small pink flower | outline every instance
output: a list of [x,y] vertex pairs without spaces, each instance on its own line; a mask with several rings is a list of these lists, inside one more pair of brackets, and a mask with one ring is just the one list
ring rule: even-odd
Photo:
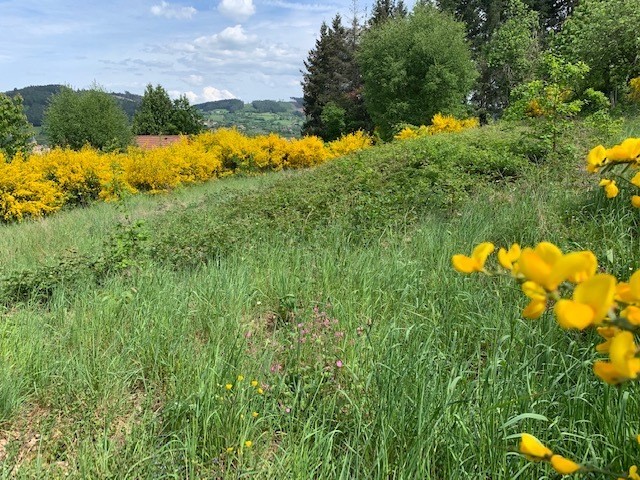
[[338,368],[342,368],[343,366],[343,362],[341,360],[337,360],[339,361],[336,361],[336,367]]

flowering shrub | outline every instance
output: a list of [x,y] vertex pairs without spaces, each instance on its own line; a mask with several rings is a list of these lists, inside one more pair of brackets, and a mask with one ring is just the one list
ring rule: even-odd
[[222,129],[189,138],[185,137],[175,144],[147,151],[132,147],[125,153],[104,153],[87,147],[79,151],[57,148],[43,154],[25,157],[18,154],[10,164],[0,154],[0,214],[4,220],[20,220],[26,216],[37,217],[56,211],[66,204],[76,205],[98,200],[115,200],[123,194],[144,191],[154,193],[165,192],[182,185],[206,181],[239,171],[257,172],[315,166],[328,160],[371,146],[371,138],[361,132],[350,134],[328,144],[314,136],[290,141],[273,134],[247,138],[235,129]]
[[418,127],[411,125],[406,126],[393,138],[400,140],[415,138],[442,133],[454,133],[471,128],[477,128],[479,124],[478,118],[472,118],[460,120],[452,116],[436,113],[433,118],[431,125]]
[[[599,185],[604,188],[607,198],[613,198],[617,196],[619,192],[616,180],[608,177],[616,177],[620,180],[640,189],[640,172],[636,173],[629,179],[630,175],[627,173],[632,173],[640,167],[640,138],[627,138],[623,142],[608,149],[601,145],[594,147],[589,153],[587,157],[587,171],[591,173],[598,173],[603,177],[600,181]],[[640,195],[632,195],[631,202],[634,207],[640,208]]]
[[[561,328],[581,331],[593,327],[602,339],[602,343],[595,346],[595,351],[606,357],[594,362],[593,373],[607,384],[615,385],[631,380],[637,380],[640,375],[640,350],[637,345],[635,335],[640,329],[640,269],[633,273],[627,281],[619,281],[616,277],[599,271],[597,258],[591,251],[563,252],[554,243],[542,242],[534,247],[521,248],[517,243],[498,250],[496,267],[490,267],[486,265],[496,247],[491,243],[485,242],[476,246],[470,255],[459,254],[452,256],[452,263],[455,270],[462,273],[482,273],[490,275],[502,274],[508,276],[518,283],[528,302],[522,313],[525,318],[536,319],[551,308]],[[565,475],[580,472],[593,472],[625,479],[639,479],[636,466],[631,467],[628,474],[615,474],[590,466],[582,465],[556,454],[531,435],[523,433],[518,449],[528,460],[547,462],[560,474]],[[618,156],[611,154],[612,158],[627,158],[627,152]],[[609,183],[604,187],[612,191],[615,185]]]

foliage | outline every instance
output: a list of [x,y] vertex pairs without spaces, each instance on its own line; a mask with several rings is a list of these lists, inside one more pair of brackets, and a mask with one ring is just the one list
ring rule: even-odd
[[[320,30],[320,35],[304,64],[306,70],[303,74],[303,107],[306,119],[303,129],[303,134],[317,135],[328,141],[336,138],[335,125],[328,126],[323,123],[322,114],[325,107],[331,103],[345,111],[344,126],[338,134],[371,129],[369,114],[364,107],[361,73],[355,57],[359,44],[360,28],[356,17],[350,29],[343,27],[341,18],[338,14],[333,20],[330,27],[323,23]],[[330,117],[335,120],[335,115]]]
[[203,118],[196,106],[191,106],[188,100],[184,95],[172,102],[167,91],[160,85],[154,86],[148,83],[141,104],[134,116],[133,123],[133,130],[136,135],[174,135],[181,134],[190,135],[200,133],[203,129]]
[[229,99],[207,102],[196,105],[197,109],[203,112],[209,112],[215,110],[224,109],[231,113],[240,110],[244,109],[244,103],[242,100],[233,98],[235,99]]
[[630,90],[629,97],[632,101],[640,103],[640,76],[633,78],[629,81],[629,88]]
[[324,106],[320,117],[324,128],[324,138],[330,141],[339,138],[345,131],[346,124],[345,119],[346,111],[333,102],[329,102]]
[[259,113],[279,113],[286,112],[292,109],[292,104],[289,102],[282,102],[270,100],[256,100],[251,102],[251,106]]
[[12,98],[0,93],[0,153],[3,153],[10,161],[17,153],[27,153],[30,149],[31,131],[31,127],[23,110],[22,98],[19,95]]
[[[26,115],[30,123],[37,127],[42,125],[45,111],[52,96],[60,92],[63,87],[62,85],[41,85],[37,86],[31,86],[6,92],[7,96],[14,97],[18,95],[22,97]],[[122,93],[109,93],[118,103],[125,112],[128,118],[132,119],[135,111],[139,105],[142,97],[138,95],[127,92]]]
[[[568,120],[580,114],[585,101],[579,98],[580,88],[582,82],[590,67],[583,63],[571,64],[561,57],[548,53],[542,56],[542,80],[536,80],[519,86],[512,92],[512,103],[505,115],[509,118],[526,118],[533,119],[536,129],[534,133],[542,144],[548,143],[550,150],[556,154],[560,136],[569,126]],[[602,96],[593,91],[584,93],[593,106],[607,106],[602,100]]]
[[372,8],[371,15],[368,21],[369,28],[374,28],[389,20],[399,18],[404,18],[409,14],[403,0],[396,1],[394,0],[376,0]]
[[588,85],[607,94],[615,106],[630,79],[640,74],[640,65],[637,60],[640,49],[640,39],[637,34],[637,26],[640,22],[640,11],[635,0],[584,0],[577,5],[573,13],[565,23],[555,42],[557,49],[571,62],[585,62],[590,68],[585,80]]
[[437,113],[454,114],[463,110],[464,102],[470,90],[476,75],[469,48],[464,39],[464,27],[448,15],[442,13],[431,7],[418,6],[408,18],[388,21],[378,28],[368,31],[363,38],[359,54],[359,61],[363,76],[365,88],[364,92],[367,108],[383,139],[391,139],[395,125],[403,123],[424,124]]
[[194,135],[200,133],[204,130],[203,117],[198,109],[191,105],[187,97],[183,95],[174,101],[171,119],[171,123],[176,133],[186,135]]
[[64,87],[52,97],[44,117],[44,130],[51,145],[79,150],[88,145],[97,149],[106,151],[124,149],[130,144],[132,137],[127,117],[114,98],[96,85],[91,90],[74,91],[70,88]]
[[536,71],[540,53],[540,49],[538,29],[538,16],[536,12],[531,10],[520,0],[509,0],[505,14],[506,18],[503,22],[492,34],[486,47],[486,57],[489,78],[487,88],[491,88],[491,93],[484,93],[490,97],[485,100],[485,105],[493,111],[500,111],[508,105],[511,91],[520,84],[533,79]]

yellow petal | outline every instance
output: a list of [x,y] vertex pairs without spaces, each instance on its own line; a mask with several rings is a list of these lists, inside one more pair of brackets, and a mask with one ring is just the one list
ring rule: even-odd
[[594,276],[597,269],[597,259],[591,251],[581,251],[579,252],[573,252],[562,256],[556,263],[553,268],[553,272],[549,280],[552,283],[558,285],[567,279],[573,283],[580,283]]
[[615,367],[611,363],[602,361],[596,361],[593,366],[594,374],[607,383],[613,385],[617,384],[625,380],[625,378],[621,376]]
[[580,465],[560,455],[552,455],[550,462],[553,468],[559,473],[563,475],[568,475],[574,473],[580,469]]
[[547,296],[545,290],[541,286],[536,283],[532,281],[525,281],[521,287],[523,292],[528,298],[542,302],[546,301]]
[[640,196],[636,195],[634,195],[633,197],[632,195],[631,202],[632,206],[636,208],[640,208]]
[[605,189],[605,194],[607,198],[613,198],[617,196],[619,192],[619,190],[615,183],[615,181],[611,181],[611,183],[605,186],[604,191]]
[[617,334],[611,341],[609,354],[611,363],[620,374],[627,378],[636,378],[640,370],[640,359],[635,358],[637,348],[634,341],[634,337],[632,332],[624,331]]
[[593,309],[594,313],[593,322],[597,324],[601,322],[613,305],[616,285],[616,279],[612,275],[606,274],[598,274],[580,284],[574,289],[573,299],[577,302],[588,305]]
[[535,249],[535,253],[539,255],[547,264],[552,265],[562,257],[562,252],[557,246],[552,243],[548,242],[542,242],[537,245]]
[[631,179],[631,183],[637,187],[640,187],[640,172],[639,172],[634,175],[635,176]]
[[599,183],[600,188],[601,187],[604,187],[608,185],[613,181],[609,179],[601,179]]
[[636,301],[640,300],[640,269],[630,276],[629,285],[630,293],[635,300]]
[[534,460],[542,460],[550,457],[553,453],[550,449],[545,446],[535,437],[527,433],[522,433],[519,448],[519,452]]
[[494,245],[489,242],[483,242],[475,247],[471,257],[476,260],[479,264],[481,268],[483,268],[487,258],[495,249]]
[[480,270],[479,266],[476,260],[467,256],[461,254],[457,254],[452,257],[452,264],[455,270],[461,273],[472,273]]
[[631,305],[626,308],[620,312],[621,316],[625,318],[629,323],[635,326],[640,326],[640,308],[636,306]]
[[547,288],[547,281],[553,271],[549,263],[545,262],[543,258],[533,250],[529,248],[524,248],[518,261],[518,272],[524,276],[527,279]]
[[522,312],[522,317],[533,320],[538,319],[544,312],[546,308],[546,302],[542,301],[532,300]]
[[504,248],[500,248],[498,252],[498,260],[501,266],[506,269],[510,271],[513,267],[513,263],[509,257],[508,253]]
[[598,145],[592,149],[589,153],[587,157],[587,164],[593,167],[597,167],[602,165],[606,157],[606,150],[604,146]]
[[567,329],[576,329],[583,330],[592,324],[594,320],[594,310],[588,305],[571,300],[565,299],[561,299],[556,304],[554,308],[554,312],[561,327]]

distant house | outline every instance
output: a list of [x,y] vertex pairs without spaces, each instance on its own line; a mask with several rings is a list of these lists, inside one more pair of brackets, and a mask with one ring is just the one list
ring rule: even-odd
[[180,140],[183,137],[179,135],[140,135],[135,137],[135,142],[137,146],[141,148],[146,150],[170,145]]

